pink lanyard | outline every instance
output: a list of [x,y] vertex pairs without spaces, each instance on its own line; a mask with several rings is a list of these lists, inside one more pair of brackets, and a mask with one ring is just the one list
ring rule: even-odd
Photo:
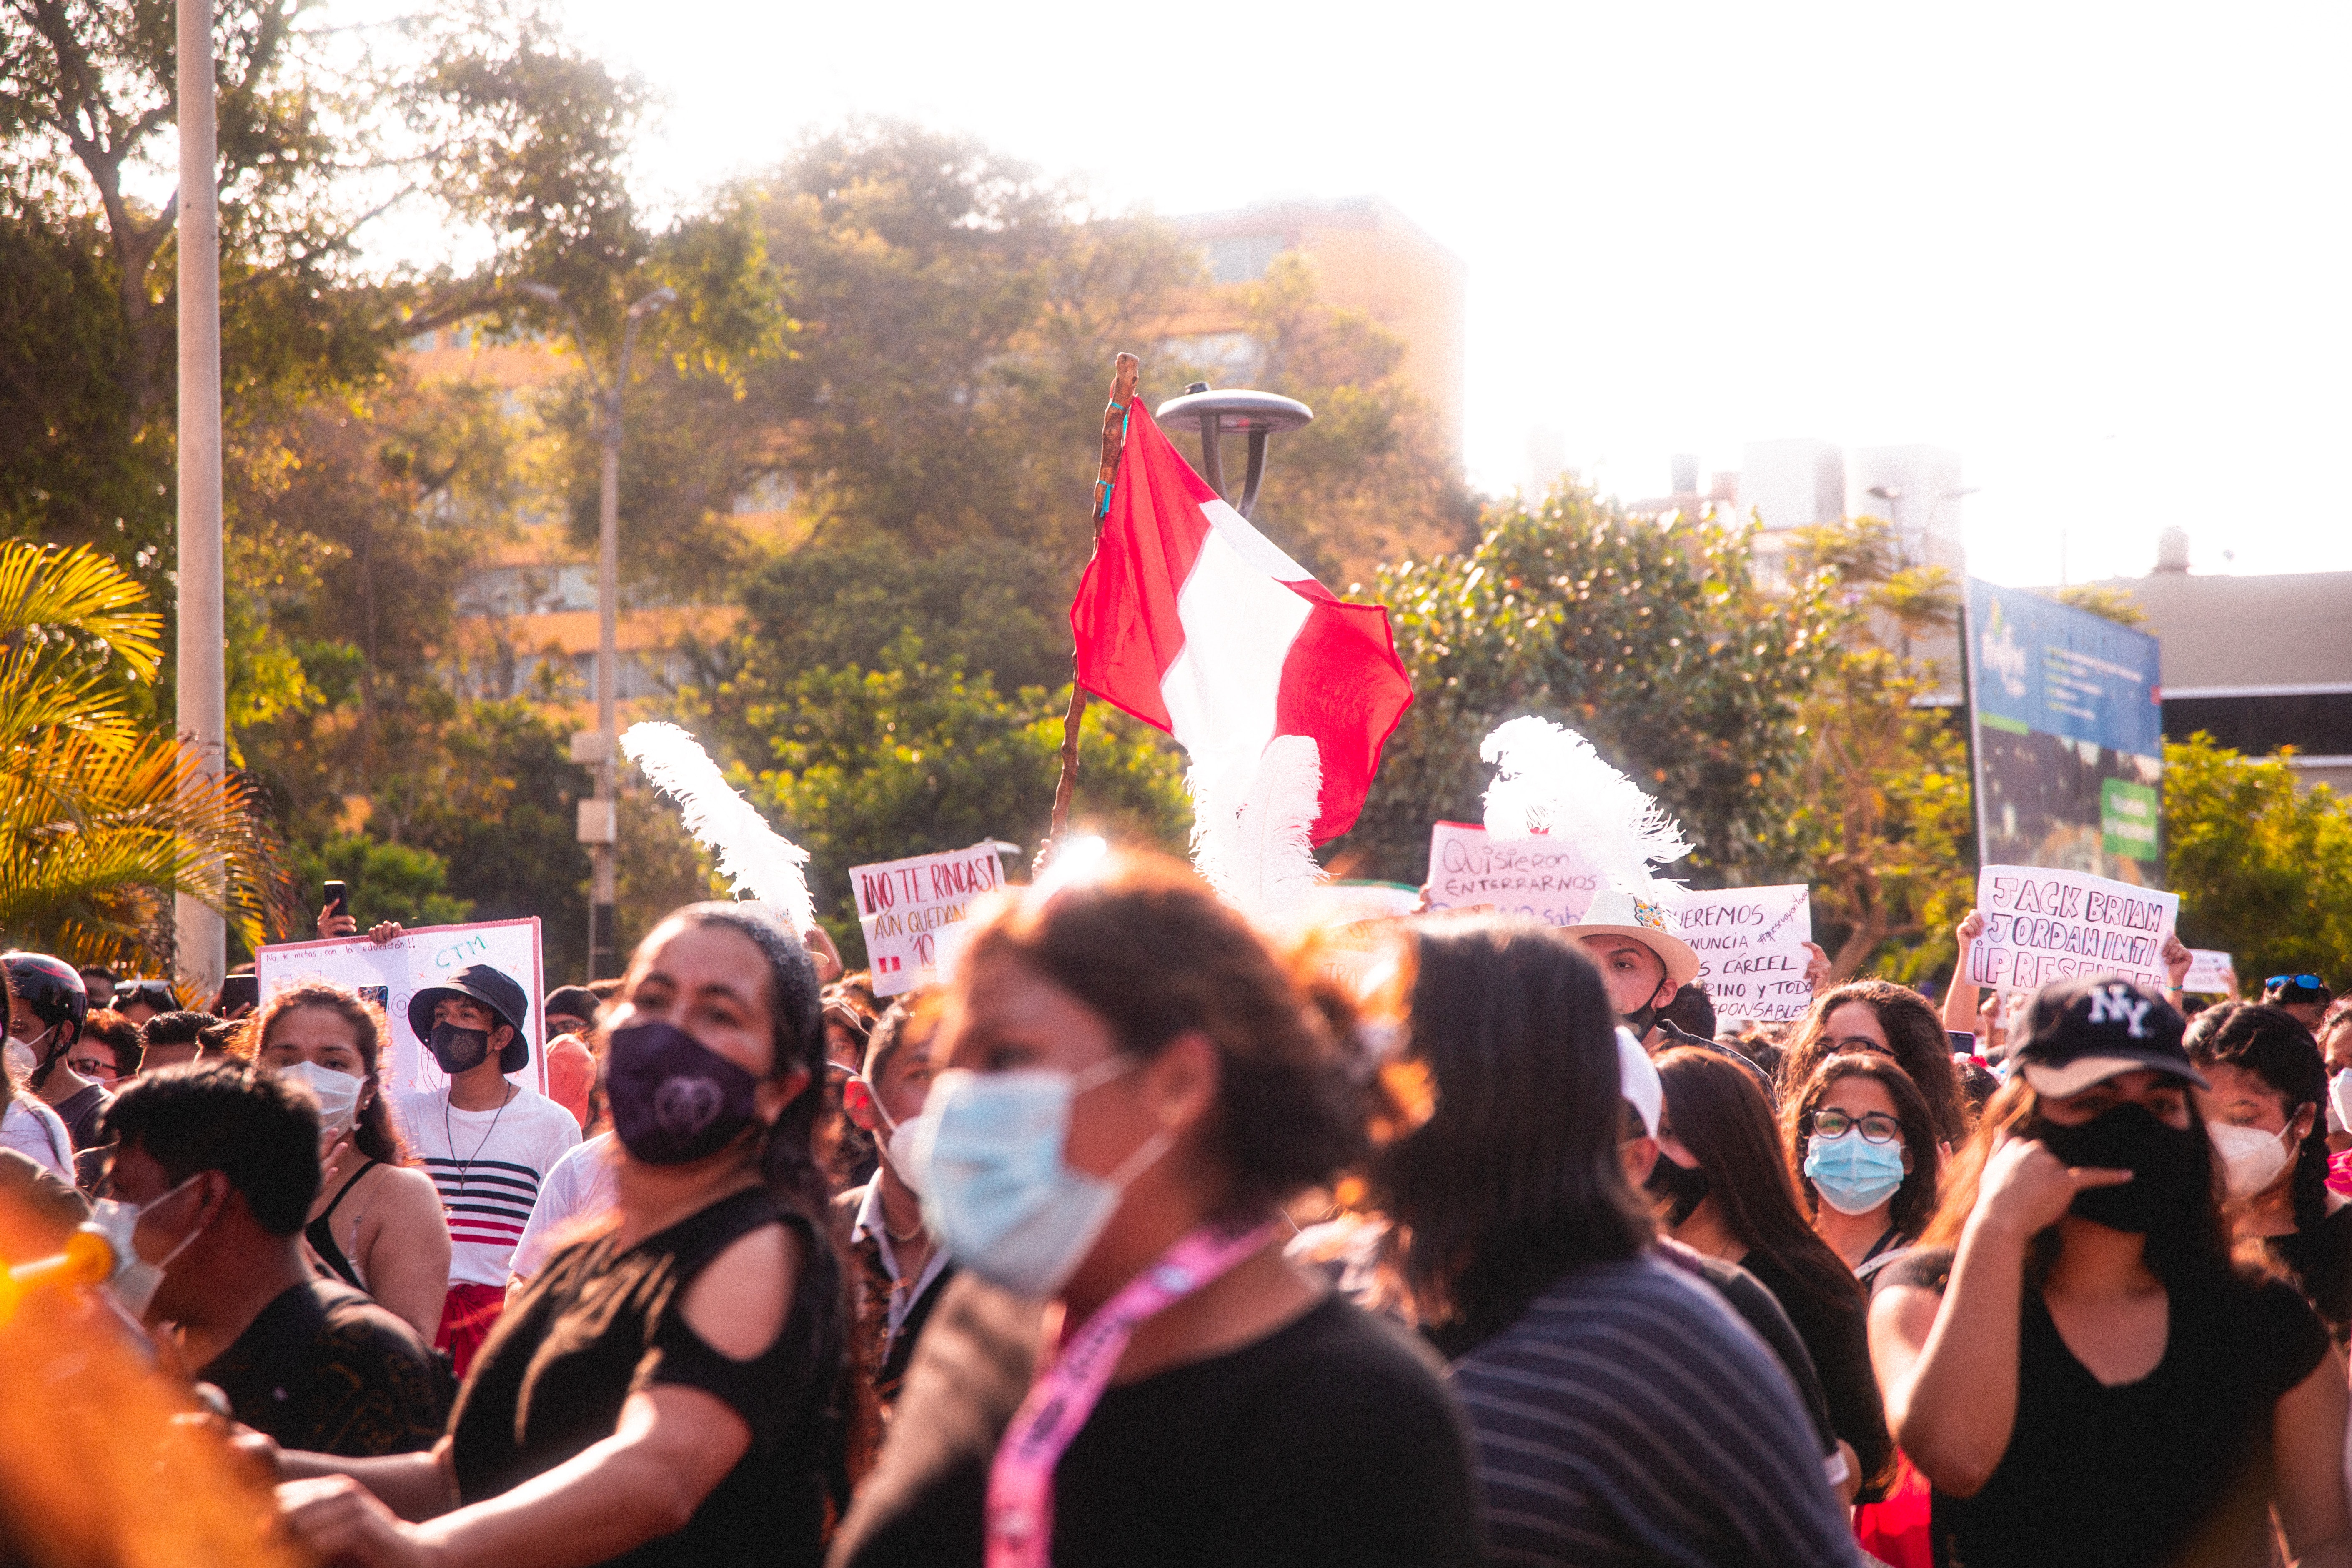
[[987,1568],[1047,1568],[1052,1533],[1054,1472],[1060,1457],[1095,1408],[1134,1331],[1146,1320],[1213,1281],[1272,1242],[1281,1225],[1273,1221],[1242,1233],[1211,1223],[1186,1234],[1092,1316],[1066,1346],[1042,1346],[1045,1360],[996,1451],[987,1490]]

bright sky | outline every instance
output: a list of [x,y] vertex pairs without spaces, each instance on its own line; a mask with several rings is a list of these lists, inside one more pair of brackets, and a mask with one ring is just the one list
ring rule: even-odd
[[668,100],[641,165],[648,194],[679,197],[774,159],[806,128],[860,112],[911,117],[1087,181],[1108,202],[1181,215],[1286,195],[1386,196],[1470,267],[1469,466],[1481,485],[1504,489],[1526,478],[1530,426],[1561,431],[1571,463],[1626,498],[1664,492],[1670,452],[1698,451],[1707,469],[1738,468],[1744,441],[1811,435],[1851,447],[1924,440],[1963,455],[1972,571],[2020,584],[2099,575],[2147,571],[2160,528],[2187,528],[2198,571],[2352,570],[2352,489],[2335,483],[2352,420],[2352,290],[2341,63],[2352,50],[2352,8],[2310,3],[2249,5],[1528,3],[1259,5],[1228,13],[1060,0],[786,6],[755,0],[560,0],[583,40],[646,76]]

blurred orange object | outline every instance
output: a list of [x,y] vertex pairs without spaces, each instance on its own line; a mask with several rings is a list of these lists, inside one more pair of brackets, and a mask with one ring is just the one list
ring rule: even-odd
[[111,1248],[93,1232],[77,1232],[60,1254],[20,1263],[7,1272],[15,1300],[0,1328],[0,1553],[48,1568],[296,1568],[303,1560],[274,1531],[274,1502],[269,1487],[230,1450],[219,1422],[201,1415],[188,1384],[156,1369],[151,1347],[90,1283],[112,1272]]
[[589,1101],[597,1069],[594,1057],[577,1035],[565,1034],[550,1040],[546,1048],[547,1096],[572,1112],[585,1137],[589,1132]]

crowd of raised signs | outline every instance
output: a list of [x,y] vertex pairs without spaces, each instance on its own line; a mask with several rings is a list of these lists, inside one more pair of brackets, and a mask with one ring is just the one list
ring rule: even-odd
[[[477,963],[405,1002],[442,1088],[393,1093],[386,1017],[356,990],[233,978],[208,1013],[185,1010],[169,985],[7,952],[8,1069],[0,1079],[0,1251],[10,1264],[96,1256],[74,1289],[11,1283],[0,1308],[145,1364],[264,1505],[270,1549],[322,1563],[955,1565],[1442,1564],[2352,1564],[2346,1448],[2352,1216],[2344,1169],[2352,1005],[2305,973],[2183,1014],[2187,950],[2165,943],[2171,988],[2077,976],[1980,1013],[1978,989],[1825,981],[1796,1023],[1717,1028],[1690,946],[1657,926],[1437,914],[1390,921],[1348,957],[1264,935],[1177,861],[1117,850],[988,896],[937,986],[884,1000],[824,941],[752,902],[684,907],[644,938],[620,980],[545,994],[544,1093],[521,1082],[532,1003],[519,976]],[[0,1455],[0,1562],[79,1562],[25,1475],[25,1454]],[[79,1367],[58,1359],[0,1399],[72,1401]]]

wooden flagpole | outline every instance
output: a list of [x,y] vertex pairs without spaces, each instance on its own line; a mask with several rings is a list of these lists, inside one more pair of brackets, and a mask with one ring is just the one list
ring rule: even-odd
[[[1093,500],[1093,521],[1097,538],[1109,509],[1126,432],[1129,407],[1134,398],[1139,362],[1136,355],[1122,351],[1116,355],[1109,398],[1102,420],[1098,474]],[[1074,649],[1072,694],[1065,720],[1059,773],[1045,844],[1041,847],[1038,863],[1042,868],[1065,828],[1079,768],[1079,732],[1089,693],[1077,679],[1076,657]]]

